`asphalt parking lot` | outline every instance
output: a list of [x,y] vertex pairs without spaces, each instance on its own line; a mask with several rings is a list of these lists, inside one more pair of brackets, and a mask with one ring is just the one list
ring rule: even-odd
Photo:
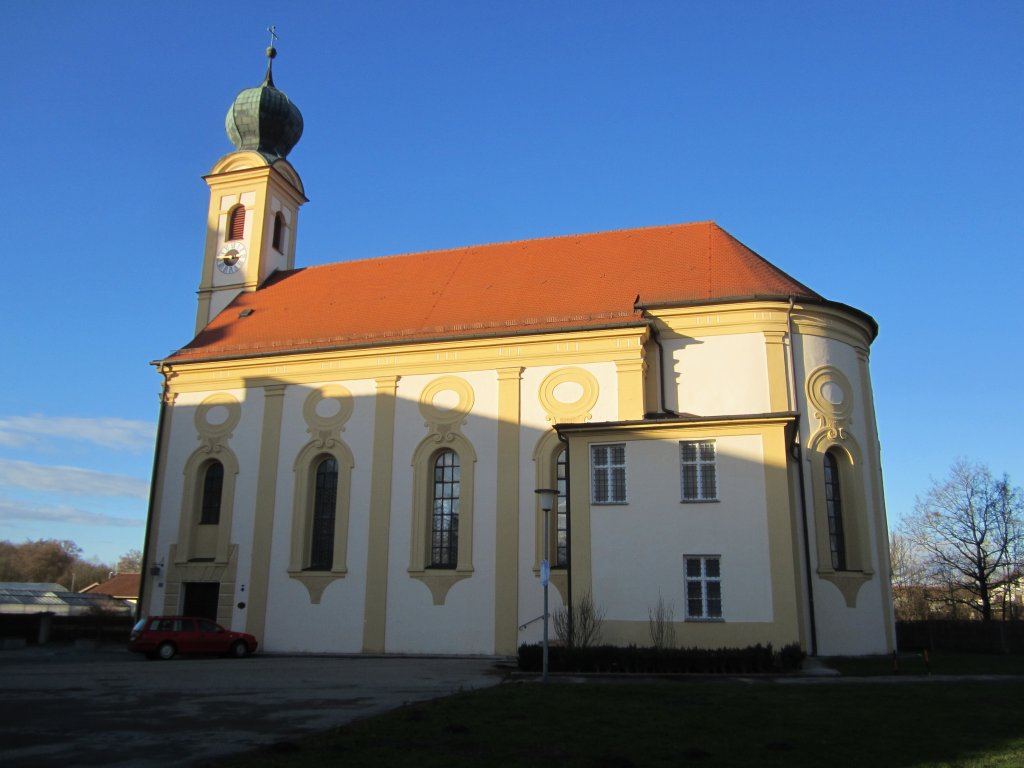
[[258,655],[247,659],[177,658],[169,662],[151,661],[118,648],[95,650],[33,648],[0,652],[0,766],[117,766],[122,768],[198,764],[218,756],[283,743],[300,736],[419,701],[497,684],[502,678],[491,658],[297,657]]

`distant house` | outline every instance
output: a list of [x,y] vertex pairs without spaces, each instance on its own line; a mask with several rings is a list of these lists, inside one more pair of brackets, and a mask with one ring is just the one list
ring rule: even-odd
[[0,614],[30,614],[47,613],[59,616],[76,616],[98,611],[113,613],[128,613],[132,610],[130,605],[104,592],[89,594],[71,592],[61,585],[52,583],[0,582]]
[[104,582],[90,585],[79,592],[98,595],[107,595],[116,599],[123,600],[135,605],[138,600],[141,573],[125,573],[116,575]]

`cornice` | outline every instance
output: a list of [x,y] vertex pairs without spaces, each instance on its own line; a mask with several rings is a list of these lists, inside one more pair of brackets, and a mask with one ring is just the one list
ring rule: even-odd
[[[787,332],[790,307],[787,301],[751,301],[732,304],[647,308],[645,313],[663,325],[662,335],[666,338],[687,338],[746,333],[778,334]],[[847,343],[859,349],[868,350],[877,330],[865,314],[838,305],[803,303],[796,303],[791,310],[795,333],[831,338]]]
[[798,416],[793,413],[744,415],[731,417],[702,417],[690,419],[679,419],[554,425],[559,434],[574,435],[585,435],[593,439],[603,439],[607,438],[639,440],[670,439],[696,432],[705,435],[726,435],[749,434],[753,431],[762,431],[775,428],[789,428],[796,423]]
[[305,384],[330,380],[374,379],[422,374],[439,374],[500,369],[641,360],[650,329],[643,326],[527,336],[414,343],[383,348],[373,347],[200,362],[176,361],[158,361],[164,370],[174,374],[170,387],[177,392],[269,386],[275,384]]
[[305,198],[303,184],[300,177],[293,167],[286,160],[280,159],[271,164],[258,152],[244,151],[229,154],[220,159],[203,179],[211,188],[250,183],[254,180],[268,178],[297,196],[303,202],[309,201]]

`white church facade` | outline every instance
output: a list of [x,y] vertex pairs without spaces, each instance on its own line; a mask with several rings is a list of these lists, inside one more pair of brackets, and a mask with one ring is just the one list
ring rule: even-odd
[[[678,645],[707,648],[796,643],[817,654],[884,653],[895,648],[880,459],[868,362],[877,327],[868,314],[822,297],[772,265],[711,222],[559,237],[295,268],[299,209],[306,200],[299,174],[285,158],[303,130],[300,113],[274,85],[269,69],[263,85],[241,92],[228,113],[228,132],[236,147],[205,176],[211,195],[195,339],[156,365],[164,380],[139,611],[200,614],[255,635],[266,652],[514,654],[520,644],[541,639],[542,561],[551,563],[551,609],[588,598],[604,613],[603,643],[649,645],[649,612],[661,601],[672,608]],[[562,496],[548,517],[539,507],[537,488],[557,488]]]

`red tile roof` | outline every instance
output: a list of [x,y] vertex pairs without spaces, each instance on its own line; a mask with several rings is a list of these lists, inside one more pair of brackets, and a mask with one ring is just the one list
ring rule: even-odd
[[85,588],[80,592],[87,593],[104,594],[120,598],[138,598],[141,573],[125,573],[115,575],[107,581]]
[[704,222],[503,243],[337,263],[275,274],[259,290],[241,294],[189,344],[169,358],[169,362],[408,342],[427,339],[493,336],[640,323],[636,300],[645,305],[688,304],[757,297],[821,299],[819,295],[775,267],[712,222]]

